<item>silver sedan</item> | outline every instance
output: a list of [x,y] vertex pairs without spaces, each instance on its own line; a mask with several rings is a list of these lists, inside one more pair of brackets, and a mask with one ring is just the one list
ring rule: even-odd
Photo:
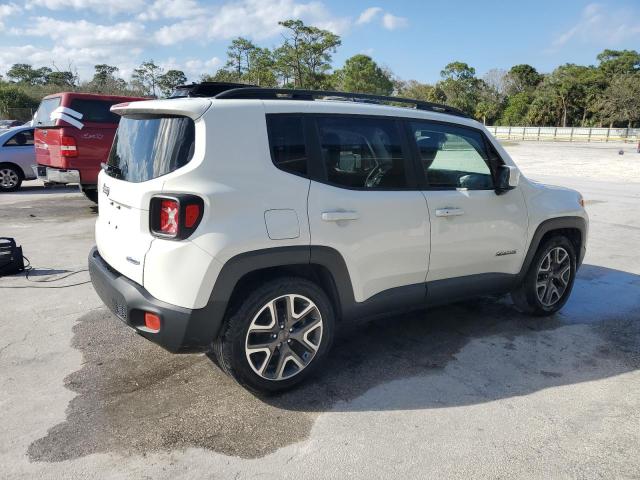
[[0,131],[0,192],[13,191],[19,188],[23,180],[36,179],[32,166],[36,164],[34,144],[34,128],[29,126],[23,126]]

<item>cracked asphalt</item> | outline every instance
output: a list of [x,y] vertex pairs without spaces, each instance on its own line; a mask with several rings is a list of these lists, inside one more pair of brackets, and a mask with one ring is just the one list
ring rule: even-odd
[[[133,333],[109,313],[87,282],[86,257],[92,244],[96,208],[73,189],[45,190],[30,181],[22,192],[0,196],[0,236],[16,237],[34,268],[29,277],[0,277],[0,478],[430,478],[640,478],[640,181],[617,173],[625,170],[620,162],[640,162],[630,145],[623,160],[618,155],[619,146],[542,145],[519,143],[507,147],[524,172],[541,181],[574,187],[584,194],[591,219],[589,249],[569,302],[560,314],[541,320],[516,313],[507,298],[487,298],[350,326],[338,338],[325,371],[300,388],[280,396],[262,398],[245,391],[218,370],[205,355],[171,355]],[[540,159],[536,151],[568,161],[572,168],[556,169],[552,158]],[[609,162],[612,166],[603,180],[599,174]],[[45,288],[79,283],[69,288]],[[59,281],[48,281],[78,271]]]

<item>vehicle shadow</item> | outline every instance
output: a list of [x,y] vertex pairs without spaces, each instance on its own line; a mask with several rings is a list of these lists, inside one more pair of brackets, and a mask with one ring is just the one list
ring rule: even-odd
[[104,308],[84,315],[74,328],[73,346],[84,354],[83,368],[65,378],[65,386],[78,394],[68,406],[66,419],[29,447],[28,456],[34,461],[60,461],[99,452],[139,453],[197,447],[246,458],[260,457],[308,436],[319,413],[329,411],[338,412],[428,409],[470,405],[530,394],[544,389],[607,378],[640,368],[640,275],[586,264],[580,271],[571,300],[559,315],[541,319],[518,314],[507,299],[487,298],[352,326],[340,333],[323,372],[295,390],[276,396],[255,396],[239,386],[201,355],[172,355],[131,332]]

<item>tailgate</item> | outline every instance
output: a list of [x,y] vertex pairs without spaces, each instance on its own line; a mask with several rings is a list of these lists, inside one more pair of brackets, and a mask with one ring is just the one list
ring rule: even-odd
[[[113,268],[123,275],[141,285],[143,285],[144,259],[154,238],[149,232],[149,201],[151,194],[154,190],[152,185],[146,184],[144,188],[137,184],[115,179],[100,171],[98,179],[99,205],[99,214],[96,224],[96,238],[98,250],[103,259]],[[162,189],[162,180],[158,184],[158,190]]]
[[49,127],[45,128],[36,128],[34,132],[34,144],[37,164],[60,168],[67,168],[66,159],[60,155],[60,140],[62,131],[62,127]]

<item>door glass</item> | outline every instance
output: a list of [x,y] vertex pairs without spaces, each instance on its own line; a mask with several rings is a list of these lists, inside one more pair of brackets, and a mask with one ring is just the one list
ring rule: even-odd
[[481,133],[467,128],[428,122],[410,122],[410,128],[418,150],[420,159],[429,187],[439,189],[458,189],[481,190],[494,188],[491,171],[488,165],[489,158],[486,151],[483,137]]
[[407,187],[407,182],[399,132],[396,123],[393,119],[351,117],[321,117],[317,119],[323,160],[326,168],[328,182],[342,187],[369,189],[402,189]]

